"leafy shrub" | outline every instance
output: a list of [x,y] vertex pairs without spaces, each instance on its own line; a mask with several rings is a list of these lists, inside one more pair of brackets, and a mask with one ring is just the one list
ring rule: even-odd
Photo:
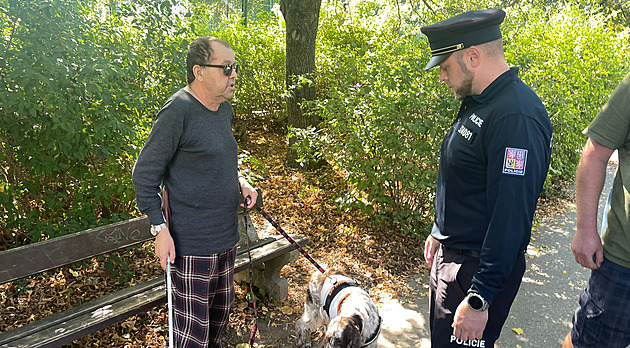
[[30,238],[37,240],[45,236],[50,237],[91,226],[101,219],[108,221],[129,215],[115,216],[116,212],[130,212],[133,193],[127,180],[118,176],[121,170],[129,170],[136,136],[135,113],[140,106],[139,89],[134,83],[140,70],[133,50],[123,56],[119,32],[107,30],[107,26],[94,17],[90,17],[84,3],[67,0],[35,1],[5,1],[0,2],[0,17],[4,38],[0,43],[4,53],[0,63],[0,76],[4,87],[0,95],[0,137],[1,141],[0,162],[7,171],[1,181],[5,188],[0,194],[3,209],[2,230],[4,239],[19,243],[29,239],[19,231],[27,231]]
[[545,190],[550,191],[553,187],[573,179],[575,171],[586,137],[581,133],[597,113],[615,87],[626,74],[629,49],[627,32],[618,32],[611,26],[598,8],[581,7],[577,5],[567,4],[555,8],[546,10],[534,7],[516,7],[510,10],[507,25],[509,29],[505,34],[506,57],[512,65],[520,66],[522,79],[534,89],[541,98],[547,109],[554,127],[554,144],[551,168]]
[[248,26],[243,26],[238,17],[233,17],[221,27],[209,33],[227,40],[231,44],[243,69],[239,73],[237,91],[232,101],[236,113],[249,117],[264,114],[276,114],[285,108],[284,92],[285,88],[285,39],[284,28],[274,14],[260,12],[258,20],[248,22]]
[[[425,60],[421,58],[427,51],[427,44],[415,30],[410,30],[375,4],[371,3],[359,9],[357,17],[341,12],[323,15],[318,51],[318,65],[321,72],[320,100],[312,106],[313,112],[318,112],[324,120],[326,141],[319,142],[325,149],[324,153],[328,160],[348,176],[348,190],[338,200],[342,207],[357,205],[364,211],[382,216],[405,232],[419,231],[430,222],[439,150],[439,143],[448,125],[454,102],[452,97],[439,99],[435,91],[440,90],[436,75],[423,72]],[[367,12],[378,18],[364,19]]]
[[[346,194],[338,200],[346,206],[354,205],[385,218],[403,231],[413,231],[423,235],[429,231],[440,143],[459,106],[448,89],[440,86],[436,70],[427,73],[422,70],[428,58],[427,39],[418,31],[422,23],[432,23],[468,9],[495,7],[491,2],[476,4],[448,2],[436,12],[399,6],[396,11],[388,11],[387,6],[365,0],[353,11],[336,11],[322,15],[317,65],[321,71],[320,100],[311,107],[324,118],[326,141],[310,141],[320,144],[327,159],[348,176],[349,185]],[[628,47],[626,34],[614,30],[596,8],[561,3],[544,5],[516,4],[506,9],[508,15],[502,29],[508,64],[520,67],[520,77],[538,93],[548,109],[555,131],[555,144],[550,176],[545,188],[546,193],[572,177],[585,139],[581,132],[625,73],[623,69]]]

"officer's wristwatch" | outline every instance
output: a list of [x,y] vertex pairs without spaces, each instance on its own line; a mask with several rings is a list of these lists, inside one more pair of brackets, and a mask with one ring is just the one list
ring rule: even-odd
[[153,236],[157,236],[158,233],[162,230],[167,227],[166,223],[160,223],[162,224],[155,225],[151,225],[150,230],[150,231]]
[[485,298],[483,298],[480,294],[473,292],[469,292],[465,299],[469,307],[475,311],[480,312],[486,311],[489,307],[489,305]]

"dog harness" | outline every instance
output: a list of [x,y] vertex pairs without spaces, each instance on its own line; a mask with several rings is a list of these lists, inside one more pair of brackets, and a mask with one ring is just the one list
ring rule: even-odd
[[326,278],[320,294],[323,305],[323,309],[327,312],[329,317],[331,320],[338,316],[342,302],[355,290],[354,288],[358,287],[358,282],[350,278],[339,275],[333,275]]
[[[331,320],[338,316],[343,301],[359,288],[358,282],[348,277],[340,275],[327,276],[320,294],[323,304],[323,308],[326,312]],[[379,336],[381,329],[382,318],[379,315],[379,324],[377,329],[371,336],[362,346],[363,347],[367,346],[375,341]]]

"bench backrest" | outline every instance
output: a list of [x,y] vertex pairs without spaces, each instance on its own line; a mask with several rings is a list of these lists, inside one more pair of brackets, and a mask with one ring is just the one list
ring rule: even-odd
[[[11,249],[0,251],[0,284],[1,284],[87,259],[138,244],[154,238],[149,231],[150,224],[146,215],[137,218],[91,229]],[[262,191],[258,189],[257,205],[263,207]],[[242,208],[238,208],[238,212],[242,212]]]
[[2,284],[21,278],[90,258],[147,241],[153,238],[149,230],[149,222],[146,216],[91,229],[4,251],[0,251],[0,284]]

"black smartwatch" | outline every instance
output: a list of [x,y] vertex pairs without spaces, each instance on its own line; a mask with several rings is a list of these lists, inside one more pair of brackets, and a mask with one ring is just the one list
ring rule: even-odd
[[485,298],[483,298],[480,294],[473,292],[469,292],[465,299],[469,307],[475,311],[480,312],[486,311],[489,307],[489,305]]

